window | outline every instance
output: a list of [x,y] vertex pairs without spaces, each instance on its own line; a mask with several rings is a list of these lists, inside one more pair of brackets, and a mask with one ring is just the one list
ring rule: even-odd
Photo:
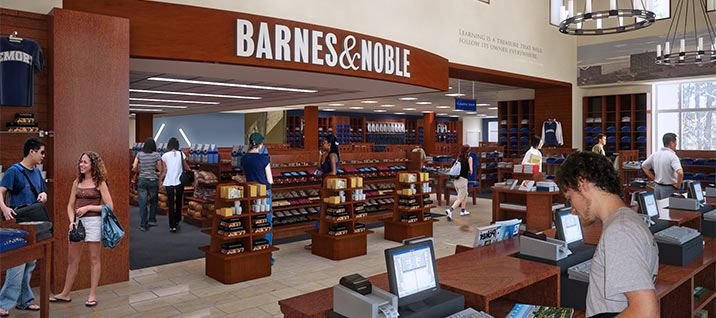
[[707,8],[707,11],[716,11],[716,0],[707,0],[706,4]]
[[662,146],[661,137],[668,132],[677,133],[678,149],[691,150],[716,150],[716,79],[704,81],[661,84],[655,86],[656,94],[655,106],[656,110],[656,133],[654,140],[656,150]]
[[498,128],[497,121],[492,121],[488,123],[489,134],[488,137],[488,142],[497,142],[498,140]]
[[651,9],[655,12],[657,20],[662,19],[666,19],[670,18],[671,4],[670,0],[643,0],[646,1],[651,1]]

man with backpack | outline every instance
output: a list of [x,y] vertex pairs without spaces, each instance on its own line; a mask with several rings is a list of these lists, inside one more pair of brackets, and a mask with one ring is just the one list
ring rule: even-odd
[[[28,205],[38,202],[43,203],[47,202],[46,186],[39,170],[34,168],[41,163],[45,156],[45,142],[35,137],[30,137],[25,142],[23,147],[24,159],[18,164],[13,165],[7,169],[0,183],[0,209],[5,220],[11,220],[17,216],[15,209],[23,205]],[[31,274],[37,261],[33,261],[20,265],[7,270],[4,284],[0,293],[0,317],[9,316],[9,311],[13,306],[17,309],[21,310],[40,311],[40,306],[33,304],[34,296],[30,287]],[[7,204],[3,201],[7,192],[9,194]],[[36,196],[34,192],[39,192]]]

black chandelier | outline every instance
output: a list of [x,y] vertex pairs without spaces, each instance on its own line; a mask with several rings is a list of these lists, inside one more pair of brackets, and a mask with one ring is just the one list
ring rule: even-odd
[[[609,10],[605,10],[592,12],[592,0],[585,0],[584,14],[580,12],[575,15],[574,10],[573,0],[568,0],[568,10],[562,13],[566,16],[559,25],[559,31],[565,34],[576,35],[596,35],[613,34],[627,32],[645,28],[653,24],[656,19],[656,14],[649,10],[647,10],[643,0],[634,0],[631,8],[618,9],[616,0],[610,0],[610,6]],[[618,20],[618,24],[614,26],[601,27],[604,21],[610,19],[614,19]],[[587,28],[583,27],[585,22],[596,21],[596,27],[592,28]],[[625,19],[635,21],[632,23],[624,24]]]
[[[694,65],[711,63],[716,62],[716,33],[707,11],[705,0],[679,0],[676,9],[675,17],[672,19],[670,27],[666,37],[663,43],[663,52],[662,49],[662,44],[657,45],[657,52],[656,63],[663,65]],[[697,20],[698,15],[695,7],[700,4],[700,12],[704,19],[704,23],[707,31],[708,41],[706,49],[704,45],[703,37],[698,37]],[[679,53],[672,53],[672,43],[675,44],[677,39],[679,40]],[[689,31],[689,23],[693,22],[693,30]],[[692,13],[691,18],[689,15],[690,8]],[[687,41],[691,42],[687,48]],[[683,18],[683,25],[680,23]]]

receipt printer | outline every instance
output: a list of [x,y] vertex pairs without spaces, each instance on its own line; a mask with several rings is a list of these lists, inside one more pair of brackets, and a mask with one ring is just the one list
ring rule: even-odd
[[354,274],[340,278],[340,284],[333,286],[333,311],[336,313],[346,317],[365,318],[388,318],[397,317],[398,300],[397,296],[376,287],[373,287],[367,279],[358,274]]
[[694,211],[698,211],[701,207],[699,203],[696,199],[689,198],[685,198],[680,196],[670,196],[668,205],[670,209],[677,209]]
[[716,197],[716,187],[706,187],[705,192],[705,196],[708,197]]

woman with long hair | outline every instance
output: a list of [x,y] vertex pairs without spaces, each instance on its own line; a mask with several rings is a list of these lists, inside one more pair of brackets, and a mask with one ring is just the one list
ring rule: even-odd
[[[137,180],[138,202],[141,222],[139,228],[142,231],[147,231],[149,227],[157,225],[156,212],[158,201],[158,189],[159,187],[157,171],[161,170],[161,157],[156,148],[156,144],[153,138],[149,137],[144,143],[142,151],[138,153],[133,162],[132,170],[138,174]],[[149,199],[149,208],[147,208],[147,199]]]
[[452,221],[452,212],[460,206],[462,209],[459,215],[469,215],[470,213],[465,209],[468,195],[468,176],[473,173],[473,160],[470,154],[470,147],[468,144],[464,144],[456,156],[461,168],[459,177],[453,181],[454,186],[457,192],[457,199],[450,208],[446,210],[447,217],[449,221]]
[[181,215],[183,200],[183,187],[181,184],[180,178],[183,169],[190,170],[190,168],[186,162],[184,153],[180,149],[178,138],[173,137],[168,140],[167,151],[161,158],[162,162],[162,169],[163,185],[167,193],[167,201],[169,220],[169,228],[172,233],[176,233],[181,221]]
[[96,292],[101,273],[100,254],[101,229],[102,225],[101,217],[102,205],[107,203],[112,209],[113,205],[107,183],[107,172],[102,159],[97,153],[90,151],[82,153],[78,162],[78,175],[73,184],[67,208],[67,214],[70,221],[69,231],[73,229],[80,220],[85,230],[85,242],[69,242],[68,265],[64,287],[61,293],[50,298],[50,302],[71,302],[70,293],[78,271],[83,245],[87,244],[90,263],[91,275],[91,287],[85,306],[92,307],[97,305]]
[[[321,144],[319,151],[319,167],[318,167],[324,176],[333,175],[337,175],[338,168],[340,157],[338,146],[338,141],[336,137],[331,134],[326,137]],[[312,249],[312,244],[310,244],[305,246],[305,249]],[[316,221],[316,229],[318,229],[321,221]],[[319,216],[322,211],[319,210]]]

